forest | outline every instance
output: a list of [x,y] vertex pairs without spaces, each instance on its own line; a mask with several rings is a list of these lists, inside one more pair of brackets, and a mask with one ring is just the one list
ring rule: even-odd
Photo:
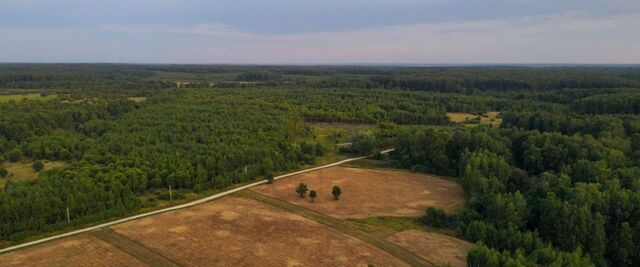
[[[57,97],[44,100],[22,98],[0,101],[0,182],[0,241],[19,241],[28,237],[134,213],[168,198],[165,188],[172,186],[178,194],[206,193],[314,163],[315,159],[333,151],[333,146],[317,140],[316,123],[368,125],[375,131],[349,136],[354,146],[340,153],[369,154],[391,147],[397,149],[388,156],[377,155],[397,168],[451,177],[463,185],[468,203],[460,214],[448,215],[437,209],[428,209],[420,222],[431,227],[442,228],[478,245],[467,255],[470,266],[640,266],[640,68],[627,66],[559,67],[526,66],[446,67],[278,66],[138,65],[94,64],[1,64],[0,69],[0,98],[30,93]],[[65,161],[66,168],[40,171],[36,180],[8,179],[5,165],[27,161]],[[489,111],[500,112],[500,125],[452,121],[447,113],[466,113],[479,116]],[[66,208],[70,210],[70,223],[66,216]]]

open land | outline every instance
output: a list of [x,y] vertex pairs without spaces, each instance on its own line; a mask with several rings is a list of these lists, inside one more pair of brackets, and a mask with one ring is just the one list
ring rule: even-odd
[[[119,224],[84,234],[46,243],[1,255],[0,260],[11,266],[83,266],[87,265],[104,266],[229,266],[238,265],[271,266],[396,266],[441,264],[464,265],[466,254],[472,244],[448,236],[416,230],[381,228],[374,232],[363,231],[358,224],[340,218],[364,218],[382,216],[396,216],[415,217],[423,214],[426,206],[436,206],[453,213],[464,203],[462,189],[454,182],[446,179],[403,171],[337,167],[332,167],[294,176],[197,206],[172,211]],[[305,182],[323,194],[313,203],[296,195],[293,187],[300,182]],[[334,184],[341,185],[344,193],[340,200],[333,201],[330,190]]]
[[[427,207],[431,206],[443,209],[447,212],[452,213],[459,209],[464,203],[463,189],[453,181],[427,175],[401,171],[338,167],[334,167],[313,172],[301,174],[275,183],[271,185],[262,185],[252,189],[258,192],[271,196],[323,213],[340,218],[360,218],[376,216],[401,216],[414,217],[421,216]],[[310,189],[319,192],[316,200],[312,202],[308,198],[301,198],[294,190],[300,182],[308,185]],[[339,201],[334,201],[331,192],[333,185],[339,185],[343,192]]]
[[91,235],[85,234],[38,245],[6,254],[0,254],[0,265],[9,267],[38,266],[138,266],[147,266],[146,264],[132,256],[120,250],[114,246]]
[[403,266],[403,262],[390,256],[386,253],[357,239],[340,233],[328,227],[295,214],[291,214],[274,207],[249,199],[230,197],[210,203],[183,210],[167,213],[122,224],[114,227],[115,231],[168,257],[185,266],[220,265],[231,266],[235,265],[292,266],[300,265],[351,266],[373,264],[381,266]]
[[466,257],[469,250],[473,247],[472,243],[442,234],[427,232],[419,230],[408,230],[393,234],[386,239],[400,246],[435,264],[444,265],[449,264],[452,266],[458,266],[463,267],[467,265]]

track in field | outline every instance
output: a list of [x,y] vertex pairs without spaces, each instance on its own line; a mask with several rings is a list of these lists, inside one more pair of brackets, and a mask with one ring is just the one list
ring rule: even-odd
[[265,195],[256,192],[251,190],[247,190],[242,192],[237,193],[236,196],[243,197],[255,200],[278,207],[288,212],[294,213],[338,230],[346,234],[357,238],[382,250],[404,261],[413,266],[433,266],[434,264],[429,262],[413,253],[390,242],[384,239],[373,236],[342,220],[299,206]]
[[168,267],[175,267],[180,265],[156,252],[139,244],[123,235],[120,234],[107,227],[98,230],[92,233],[93,235],[110,244],[122,251],[151,266]]

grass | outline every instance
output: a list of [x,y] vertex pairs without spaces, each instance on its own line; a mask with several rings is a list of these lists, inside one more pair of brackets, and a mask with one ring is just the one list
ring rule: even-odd
[[391,162],[382,160],[377,160],[366,158],[367,159],[362,159],[343,164],[344,167],[362,168],[371,169],[388,169],[392,168]]
[[[489,125],[492,127],[499,127],[503,121],[500,117],[500,112],[494,111],[490,111],[480,116],[470,113],[461,113],[451,112],[447,113],[449,120],[455,123],[463,124],[464,126],[471,127],[475,126],[479,124],[485,125]],[[477,120],[478,118],[480,119],[479,123],[472,122],[473,120]]]
[[419,229],[422,227],[417,223],[417,218],[405,217],[369,217],[371,218],[353,219],[349,219],[358,226],[365,231],[370,232],[375,232],[380,231],[381,228],[387,228],[391,229],[396,232],[399,232],[414,229]]
[[29,93],[25,94],[16,94],[4,95],[0,95],[0,103],[6,103],[13,100],[17,102],[25,100],[45,101],[49,101],[57,98],[57,95],[51,95],[43,96],[39,93]]
[[133,101],[137,103],[145,102],[147,99],[147,97],[129,97],[126,99]]
[[[9,172],[5,180],[16,180],[25,181],[34,180],[38,178],[38,172],[35,171],[32,166],[33,162],[31,161],[23,161],[14,163],[12,162],[7,162],[3,163],[3,167]],[[44,165],[43,171],[62,168],[66,167],[67,163],[59,161],[43,161]]]

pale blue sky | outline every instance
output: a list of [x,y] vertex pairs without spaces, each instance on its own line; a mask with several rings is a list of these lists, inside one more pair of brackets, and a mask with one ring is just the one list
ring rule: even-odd
[[0,0],[0,62],[128,62],[151,63],[228,63],[295,64],[392,63],[640,63],[640,0],[453,0],[327,0],[321,1],[299,0],[111,0]]

